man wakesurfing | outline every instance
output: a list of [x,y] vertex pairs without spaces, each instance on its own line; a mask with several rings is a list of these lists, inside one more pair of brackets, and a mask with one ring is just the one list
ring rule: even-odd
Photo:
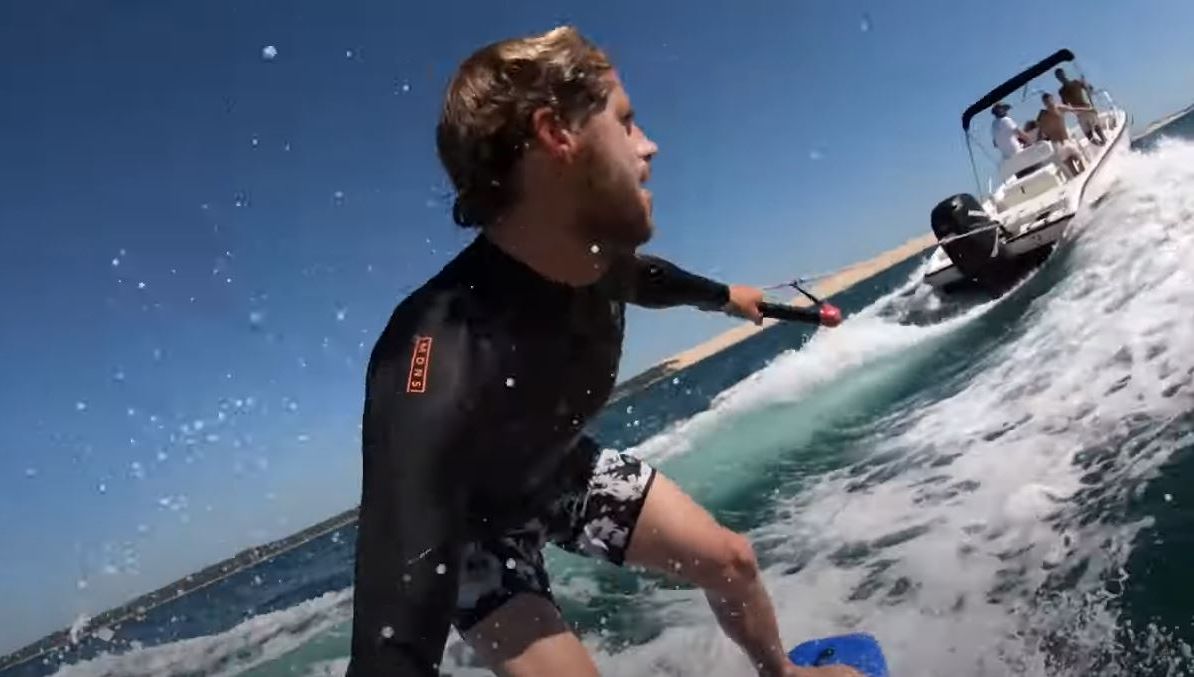
[[581,430],[605,405],[619,369],[626,303],[655,308],[688,305],[760,321],[761,289],[717,283],[636,251],[652,235],[651,194],[644,188],[657,147],[636,123],[627,93],[607,56],[573,28],[565,27],[532,37],[502,41],[482,48],[462,63],[447,89],[437,130],[438,154],[457,191],[452,217],[461,227],[478,227],[480,235],[438,273],[398,305],[372,351],[367,372],[362,441],[363,479],[358,528],[349,677],[435,675],[452,624],[493,671],[513,676],[597,675],[594,661],[564,621],[552,595],[542,553],[546,543],[618,565],[637,565],[674,575],[703,589],[721,628],[748,654],[760,675],[857,675],[846,667],[799,668],[787,660],[750,541],[722,526],[660,472],[631,455],[601,448]]

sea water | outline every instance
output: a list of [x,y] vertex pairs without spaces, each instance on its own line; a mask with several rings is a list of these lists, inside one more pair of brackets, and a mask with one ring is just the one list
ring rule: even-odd
[[[1119,167],[1110,197],[1075,218],[1072,235],[1043,268],[999,300],[944,301],[919,282],[925,258],[912,259],[834,298],[850,317],[833,330],[780,324],[610,407],[592,427],[603,445],[629,450],[661,468],[727,525],[748,535],[756,548],[786,642],[858,629],[882,640],[894,675],[1166,675],[1192,672],[1194,540],[1194,210],[1194,117],[1187,116],[1139,143]],[[1,674],[16,675],[341,675],[347,663],[354,535],[349,525],[121,624]],[[750,666],[736,646],[721,634],[700,592],[658,575],[615,568],[549,549],[554,588],[566,614],[607,675],[749,675]],[[486,674],[454,633],[445,654],[445,673]]]

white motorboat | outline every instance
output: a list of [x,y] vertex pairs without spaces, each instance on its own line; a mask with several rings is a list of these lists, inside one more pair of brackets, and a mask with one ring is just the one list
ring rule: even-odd
[[[971,135],[971,121],[977,114],[989,111],[1018,91],[1018,102],[1033,112],[1042,106],[1041,94],[1052,94],[1059,102],[1058,83],[1033,82],[1041,76],[1053,78],[1053,69],[1074,61],[1073,53],[1064,48],[993,89],[963,112],[962,123],[981,199],[969,194],[959,194],[942,201],[932,211],[931,224],[938,241],[923,280],[943,292],[975,286],[999,293],[1047,258],[1080,208],[1097,201],[1111,186],[1109,166],[1130,147],[1130,115],[1113,101],[1106,90],[1087,90],[1106,140],[1101,144],[1092,142],[1077,123],[1075,113],[1066,113],[1066,125],[1070,140],[1063,144],[1045,140],[1036,141],[1005,158],[996,150],[985,125],[979,125],[978,139]],[[982,149],[991,166],[984,191],[981,173],[975,162],[975,147]],[[1076,154],[1081,163],[1068,164],[1066,158]],[[1081,73],[1076,63],[1070,67]]]

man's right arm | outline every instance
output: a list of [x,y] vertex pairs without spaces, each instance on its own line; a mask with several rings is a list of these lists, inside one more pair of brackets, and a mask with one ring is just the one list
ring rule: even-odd
[[639,253],[630,258],[618,260],[615,274],[621,276],[621,294],[626,301],[645,308],[666,308],[680,306],[691,306],[707,310],[720,310],[731,300],[730,286],[687,271],[664,259],[654,256]]
[[1030,137],[1013,121],[1009,117],[1000,118],[1000,124],[1014,135],[1017,140],[1026,145],[1030,143]]
[[362,491],[356,553],[353,630],[348,677],[425,676],[437,675],[456,600],[459,556],[463,534],[469,477],[466,431],[470,428],[465,409],[466,343],[458,328],[440,332],[434,329],[422,332],[388,332],[381,341],[397,343],[392,348],[383,345],[369,367],[362,435]]

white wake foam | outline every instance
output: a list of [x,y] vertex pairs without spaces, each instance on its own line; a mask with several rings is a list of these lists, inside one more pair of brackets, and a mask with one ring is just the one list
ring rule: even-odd
[[[1127,449],[1143,427],[1155,430],[1194,403],[1194,325],[1189,320],[1194,288],[1194,144],[1167,141],[1150,154],[1126,158],[1122,184],[1099,210],[1080,217],[1083,228],[1067,259],[1070,272],[1030,307],[1024,331],[988,355],[994,367],[976,375],[964,389],[921,410],[893,436],[871,439],[871,460],[827,475],[788,503],[783,517],[751,534],[757,542],[777,543],[784,563],[802,565],[798,572],[776,565],[765,573],[787,641],[859,627],[880,636],[896,675],[1046,675],[1038,635],[1080,613],[1089,648],[1107,642],[1114,615],[1099,606],[1097,578],[1121,568],[1138,525],[1080,520],[1093,498],[1114,498],[1157,470],[1174,445],[1162,432],[1152,442]],[[796,401],[818,387],[949,333],[987,311],[990,304],[938,325],[908,328],[878,317],[881,301],[833,331],[820,332],[801,350],[784,354],[754,377],[721,395],[711,409],[642,444],[636,451],[657,460],[682,449],[698,455],[709,431],[774,403]],[[352,594],[348,589],[252,619],[225,633],[91,660],[59,670],[61,676],[236,674],[276,658],[348,621]],[[585,638],[606,675],[751,675],[746,659],[716,628],[699,593],[666,592],[671,600],[688,598],[689,619],[642,645],[613,654],[602,651],[597,636]],[[1091,563],[1074,585],[1075,599],[1041,607],[1032,601],[1051,573],[1064,571],[1081,558]],[[305,666],[309,675],[342,674],[345,663],[341,659]],[[449,650],[444,666],[454,674],[488,674],[460,667],[460,654]],[[1099,476],[1082,481],[1094,462]]]
[[[1069,273],[1027,309],[1023,331],[987,355],[992,364],[958,393],[925,407],[895,437],[871,440],[875,450],[894,460],[832,473],[789,503],[786,517],[756,531],[757,541],[781,541],[791,562],[805,562],[799,573],[785,574],[779,565],[767,573],[785,638],[816,636],[855,627],[876,633],[889,650],[893,674],[952,675],[1054,674],[1039,643],[1053,629],[1089,634],[1068,640],[1092,652],[1108,642],[1115,619],[1098,598],[1099,578],[1119,572],[1139,525],[1084,519],[1097,499],[1119,503],[1166,459],[1178,442],[1164,432],[1166,422],[1190,410],[1194,397],[1194,323],[1189,321],[1194,292],[1194,143],[1169,141],[1149,155],[1133,154],[1124,160],[1119,188],[1098,210],[1078,217],[1078,238],[1064,255]],[[785,355],[757,376],[726,393],[714,408],[639,447],[656,458],[679,446],[697,453],[708,426],[731,426],[741,410],[792,397],[835,375],[824,356],[855,365],[942,333],[984,311],[979,309],[937,327],[909,328],[851,319],[837,332],[823,332],[799,353]],[[654,641],[602,660],[608,674],[749,674],[749,665],[709,619],[702,625],[672,629]],[[1074,570],[1070,594],[1045,604],[1033,601],[1054,574],[1065,572],[1084,559],[1088,567]],[[1070,674],[1084,674],[1081,650],[1068,657]],[[1148,445],[1139,441],[1145,431],[1157,437]],[[1080,630],[1070,616],[1084,615]]]
[[[831,382],[850,378],[860,369],[947,334],[985,313],[996,301],[978,305],[955,317],[934,325],[922,326],[902,324],[881,314],[893,301],[911,291],[919,295],[929,287],[920,282],[923,266],[913,272],[905,285],[879,299],[835,328],[818,330],[804,346],[784,351],[763,368],[717,395],[708,410],[677,423],[627,451],[656,464],[698,447],[712,434],[731,425],[746,413],[780,405],[791,405]],[[931,303],[927,298],[919,297],[921,303]]]
[[54,673],[54,677],[155,677],[172,674],[235,675],[282,656],[343,622],[351,615],[352,593],[348,590],[328,593],[286,609],[253,617],[224,633],[185,640],[103,656],[64,667]]

